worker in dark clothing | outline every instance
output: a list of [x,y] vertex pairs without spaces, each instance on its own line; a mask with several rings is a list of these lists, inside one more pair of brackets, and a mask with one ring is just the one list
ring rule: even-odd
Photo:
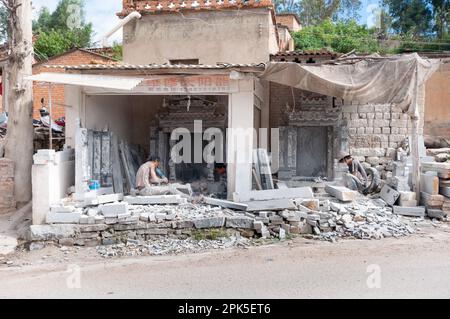
[[[340,158],[341,158],[339,162],[341,163],[345,163],[348,167],[349,171],[349,173],[355,177],[360,181],[363,186],[367,183],[368,179],[367,173],[366,173],[365,169],[358,160],[354,159],[351,155],[347,154],[342,154],[341,152]],[[352,189],[357,190],[358,188],[356,184],[352,178],[349,178],[347,182],[349,184],[346,186]]]

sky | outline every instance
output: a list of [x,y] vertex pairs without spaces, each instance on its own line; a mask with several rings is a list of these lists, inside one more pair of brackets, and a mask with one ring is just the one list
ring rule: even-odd
[[[94,38],[94,42],[99,42],[103,35],[113,28],[120,20],[116,15],[117,12],[121,11],[122,5],[122,0],[85,0],[86,20],[93,23],[93,28],[95,33]],[[37,17],[40,9],[45,6],[51,11],[55,10],[58,0],[32,0],[33,6],[33,18]],[[114,40],[121,41],[122,35],[121,30],[119,30],[109,39],[111,44]]]
[[[116,15],[117,12],[121,11],[122,4],[122,0],[85,0],[86,18],[87,22],[92,22],[95,34],[94,37],[94,42],[99,42],[103,35],[114,27],[118,23],[119,19]],[[360,24],[371,24],[371,5],[376,5],[379,1],[377,0],[362,0],[362,6],[360,14],[361,15]],[[58,0],[32,0],[33,4],[33,17],[36,18],[40,9],[45,6],[51,10],[52,12],[56,7]],[[119,29],[110,39],[110,44],[114,41],[121,41],[122,33]]]

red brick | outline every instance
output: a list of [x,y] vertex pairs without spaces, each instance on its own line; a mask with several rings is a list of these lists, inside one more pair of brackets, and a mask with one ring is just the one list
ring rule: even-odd
[[[33,74],[46,73],[65,73],[65,70],[61,69],[51,69],[44,67],[47,65],[73,65],[90,64],[94,62],[112,62],[110,58],[102,56],[82,50],[74,50],[52,58],[48,61],[36,64],[33,67]],[[64,104],[65,100],[64,85],[52,85],[52,118],[57,119],[65,116]],[[39,110],[41,107],[41,99],[45,98],[45,105],[48,110],[48,84],[45,84],[34,82],[33,87],[33,118],[38,119],[40,118]]]

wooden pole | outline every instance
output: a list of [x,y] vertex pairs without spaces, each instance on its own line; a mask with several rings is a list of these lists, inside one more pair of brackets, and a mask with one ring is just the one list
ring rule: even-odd
[[52,85],[53,84],[49,83],[48,91],[49,105],[49,120],[50,124],[49,133],[49,148],[50,150],[53,149],[53,142],[52,123]]
[[412,124],[411,148],[412,164],[412,175],[413,189],[416,193],[417,199],[418,201],[420,198],[420,165],[419,142],[419,123],[420,119],[419,102],[419,95],[418,72],[418,67],[416,67],[415,76],[415,91],[413,100],[415,113],[411,116]]

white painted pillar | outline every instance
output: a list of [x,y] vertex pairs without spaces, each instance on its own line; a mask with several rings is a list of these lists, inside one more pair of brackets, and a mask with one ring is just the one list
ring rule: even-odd
[[246,90],[245,92],[233,93],[229,96],[229,100],[227,140],[227,158],[228,198],[231,199],[233,192],[242,193],[249,192],[252,188],[252,157],[254,130],[253,126],[254,122],[254,95],[252,90]]
[[76,146],[75,147],[75,201],[83,201],[85,197],[85,193],[89,190],[88,186],[88,182],[91,177],[89,173],[90,172],[88,155],[88,130],[84,128],[78,128],[76,132],[75,141]]
[[83,98],[82,100],[82,93],[80,87],[76,86],[66,85],[65,88],[65,107],[66,127],[65,129],[66,145],[72,147],[70,148],[75,148],[75,139],[76,131],[78,127],[78,119],[84,120],[83,114],[81,114],[81,110],[85,108],[82,107]]
[[[67,151],[57,152],[54,159],[44,161],[39,164],[34,164],[32,167],[32,189],[33,193],[32,202],[32,221],[33,225],[46,224],[46,216],[51,206],[59,204],[66,195],[69,187],[73,186],[75,181],[75,163],[73,150],[65,150]],[[42,157],[38,153],[34,159]]]

